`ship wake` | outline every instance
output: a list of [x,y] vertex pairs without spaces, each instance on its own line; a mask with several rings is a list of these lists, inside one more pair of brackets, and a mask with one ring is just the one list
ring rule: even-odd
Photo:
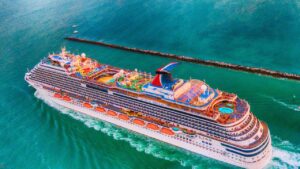
[[[137,151],[146,153],[158,158],[170,161],[178,162],[183,166],[193,168],[193,169],[208,168],[211,166],[215,166],[215,168],[224,168],[224,165],[228,166],[227,164],[217,165],[221,163],[220,162],[183,150],[157,141],[153,139],[140,135],[118,127],[109,123],[103,122],[73,111],[57,104],[38,92],[37,90],[35,93],[35,97],[42,100],[50,106],[62,113],[71,116],[71,117],[84,123],[87,127],[92,128],[96,130],[106,134],[110,136],[116,140],[121,140],[127,142],[132,147],[136,149]],[[300,167],[300,150],[293,145],[287,141],[283,141],[278,137],[272,138],[273,142],[273,157],[271,162],[268,168],[289,168]]]
[[294,145],[288,141],[280,139],[279,137],[275,136],[273,138],[272,136],[273,146],[273,154],[272,163],[271,161],[272,168],[296,168],[300,167],[300,148]]
[[262,95],[265,97],[270,99],[276,103],[291,110],[296,111],[300,111],[300,106],[298,105],[286,103],[287,102],[282,101],[270,96],[266,96]]

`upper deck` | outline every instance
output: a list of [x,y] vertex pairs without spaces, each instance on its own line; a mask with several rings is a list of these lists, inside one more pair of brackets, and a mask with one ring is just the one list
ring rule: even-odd
[[181,110],[188,111],[205,116],[225,125],[236,123],[249,112],[249,104],[243,100],[238,99],[236,95],[223,92],[212,88],[202,81],[193,79],[189,80],[177,79],[173,79],[170,72],[178,63],[171,63],[161,68],[157,69],[156,74],[154,77],[150,74],[136,71],[126,70],[100,63],[85,56],[85,54],[79,55],[70,54],[63,49],[60,54],[53,54],[48,56],[48,64],[64,68],[64,69],[68,75],[77,78],[88,81],[94,84],[103,86],[120,91],[126,91],[126,94],[136,97],[145,99],[153,102],[157,102]]

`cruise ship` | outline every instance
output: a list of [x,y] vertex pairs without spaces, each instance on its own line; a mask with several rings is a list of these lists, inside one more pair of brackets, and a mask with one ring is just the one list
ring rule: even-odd
[[25,74],[25,80],[43,96],[59,105],[75,111],[129,130],[160,141],[212,159],[243,168],[263,168],[268,164],[272,156],[272,150],[270,132],[266,123],[259,120],[250,110],[249,104],[235,94],[225,92],[211,87],[203,81],[195,79],[188,80],[172,78],[171,72],[179,63],[173,62],[159,68],[155,71],[155,75],[137,70],[127,70],[98,62],[88,57],[84,54],[76,55],[69,52],[64,48],[57,54],[50,54],[44,58],[31,70]]

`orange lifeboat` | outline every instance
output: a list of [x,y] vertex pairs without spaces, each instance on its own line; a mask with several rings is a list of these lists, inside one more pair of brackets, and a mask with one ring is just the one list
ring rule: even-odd
[[128,116],[124,114],[121,114],[117,117],[120,119],[127,121],[129,120],[129,117]]
[[105,112],[105,108],[101,107],[96,107],[95,110],[99,112],[104,113]]
[[63,96],[62,100],[63,99],[65,101],[70,102],[72,99],[68,96]]
[[162,128],[160,132],[167,135],[173,136],[175,134],[171,129],[167,128]]
[[109,110],[107,111],[108,115],[112,116],[116,116],[117,114],[115,111]]
[[134,119],[133,122],[134,123],[138,125],[143,126],[145,125],[145,122],[142,120],[138,119]]
[[148,123],[146,127],[153,130],[158,130],[159,128],[156,124]]
[[93,106],[89,103],[85,102],[84,104],[83,102],[83,106],[87,108],[92,108]]
[[62,98],[62,95],[58,93],[55,93],[54,96],[56,98]]

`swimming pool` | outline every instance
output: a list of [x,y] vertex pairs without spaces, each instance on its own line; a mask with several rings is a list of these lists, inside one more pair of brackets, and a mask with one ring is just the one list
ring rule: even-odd
[[220,107],[219,110],[219,112],[225,114],[229,114],[233,113],[233,109],[228,107]]

